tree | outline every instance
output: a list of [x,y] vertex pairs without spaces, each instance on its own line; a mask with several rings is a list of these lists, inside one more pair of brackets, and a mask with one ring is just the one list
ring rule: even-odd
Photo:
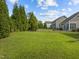
[[44,23],[44,29],[47,29],[47,25],[48,24]]
[[14,26],[14,31],[18,31],[20,26],[19,21],[20,23],[19,18],[19,9],[17,3],[14,4],[13,13],[11,17],[12,22],[13,20]]
[[32,31],[36,31],[38,27],[38,23],[37,19],[32,11],[30,14],[29,12],[29,30]]
[[6,3],[6,1],[4,0],[0,0],[0,38],[4,38],[8,36],[9,36],[10,29],[9,22],[9,16],[8,13],[9,15],[8,10]]
[[21,22],[20,25],[20,31],[26,31],[28,28],[27,18],[24,6],[20,6],[19,9],[19,16],[21,17],[18,17],[20,22]]
[[18,7],[16,3],[14,6],[12,18],[14,20],[15,26],[15,31],[18,31],[16,30],[21,31],[26,31],[28,27],[27,26],[28,22],[27,24],[27,16],[26,15],[24,6],[20,6]]
[[43,29],[44,27],[42,21],[39,21],[38,23],[38,27],[39,29]]
[[9,19],[10,17],[9,23],[10,21],[10,32],[14,32],[15,31],[14,28],[16,27],[14,22],[12,18],[10,16]]

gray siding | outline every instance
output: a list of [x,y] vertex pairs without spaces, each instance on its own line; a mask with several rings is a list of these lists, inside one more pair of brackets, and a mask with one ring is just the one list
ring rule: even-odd
[[67,17],[63,16],[61,17],[60,17],[54,21],[53,20],[52,27],[54,29],[58,29],[62,27],[61,25],[61,21],[62,23],[66,18]]
[[[68,30],[70,31],[74,29],[79,29],[79,12],[77,13],[76,13],[70,17],[65,20],[62,24],[63,30],[69,31]],[[63,28],[63,26],[64,26],[64,27]]]

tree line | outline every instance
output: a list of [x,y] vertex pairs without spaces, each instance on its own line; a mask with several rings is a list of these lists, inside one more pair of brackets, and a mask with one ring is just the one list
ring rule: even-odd
[[0,39],[3,38],[8,37],[11,32],[21,31],[19,32],[24,31],[36,31],[39,27],[39,29],[43,28],[46,28],[46,24],[45,27],[44,27],[44,23],[43,25],[42,21],[38,21],[36,17],[33,12],[31,12],[27,14],[26,14],[24,6],[20,5],[19,7],[17,3],[14,4],[13,12],[11,16],[9,16],[9,13],[8,8],[6,2],[6,0],[0,0]]

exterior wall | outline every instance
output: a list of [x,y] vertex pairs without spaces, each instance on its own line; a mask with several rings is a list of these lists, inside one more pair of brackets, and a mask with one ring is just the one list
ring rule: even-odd
[[[72,19],[68,22],[71,23],[69,24],[74,23],[76,24],[76,29],[79,29],[79,14],[77,15]],[[71,28],[70,30],[72,30]]]
[[51,28],[52,23],[53,22],[49,21],[44,22],[46,23],[48,29]]
[[64,17],[62,17],[56,21],[56,28],[61,28],[61,22],[62,22],[67,18]]
[[63,30],[68,31],[74,30],[72,28],[71,30],[71,25],[74,24],[76,26],[74,27],[73,25],[74,29],[79,29],[79,14],[76,15],[76,16],[71,19],[63,25],[62,26]]
[[79,29],[79,23],[77,21],[76,27]]
[[52,25],[52,29],[56,29],[56,23],[53,23]]
[[69,29],[69,22],[65,23],[63,26],[63,30],[68,31]]
[[62,27],[61,22],[62,22],[67,18],[64,16],[57,19],[57,20],[52,23],[52,28],[54,29],[58,29]]
[[51,27],[51,23],[47,23],[47,28],[50,28]]
[[[68,21],[68,22],[61,24],[66,18],[64,17],[62,17],[57,20],[52,24],[53,28],[61,28],[66,31],[70,31],[74,29],[79,29],[79,14],[75,15],[72,17],[73,18]],[[75,28],[70,28],[73,27]]]

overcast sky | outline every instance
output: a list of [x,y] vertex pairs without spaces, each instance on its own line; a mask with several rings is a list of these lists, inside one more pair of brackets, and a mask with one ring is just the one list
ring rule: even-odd
[[24,5],[26,13],[27,12],[32,12],[33,11],[35,15],[36,15],[39,20],[46,21],[52,21],[57,18],[64,15],[68,17],[74,13],[75,13],[79,11],[79,0],[6,0],[8,7],[9,11],[9,15],[13,14],[12,13],[13,5],[16,3],[18,3],[18,5],[21,5],[19,4]]

